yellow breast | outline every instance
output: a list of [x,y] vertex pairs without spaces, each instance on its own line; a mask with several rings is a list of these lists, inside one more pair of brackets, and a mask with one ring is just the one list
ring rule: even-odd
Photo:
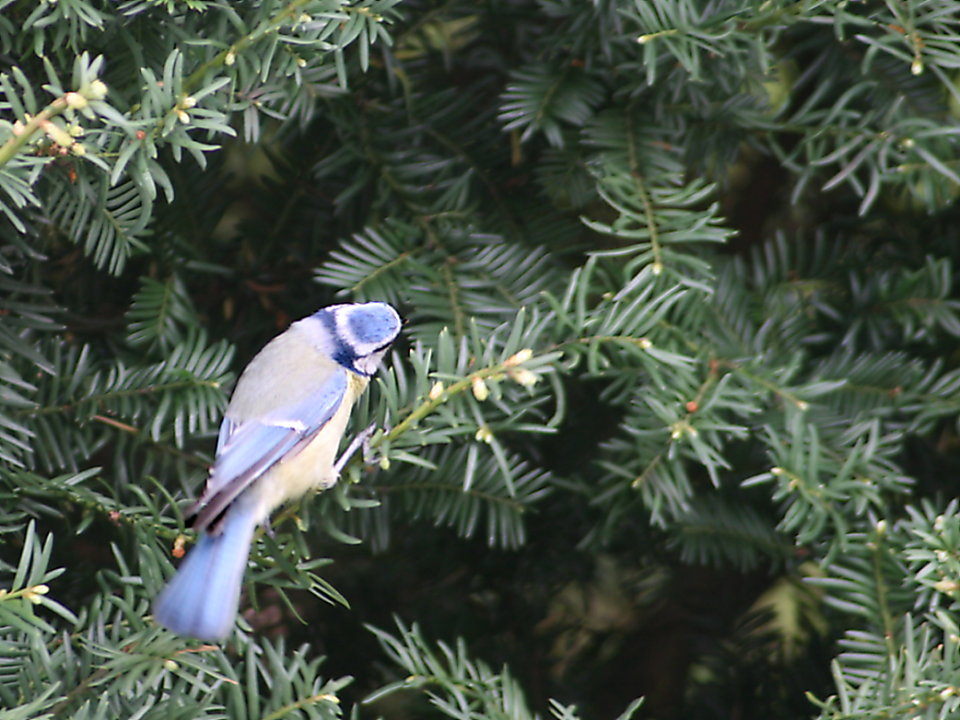
[[312,489],[325,489],[336,483],[337,478],[334,467],[338,451],[353,404],[367,386],[368,379],[352,372],[347,372],[348,383],[342,402],[333,416],[304,449],[295,455],[280,461],[257,481],[250,491],[257,496],[261,519],[265,519],[273,510],[284,502],[298,498]]

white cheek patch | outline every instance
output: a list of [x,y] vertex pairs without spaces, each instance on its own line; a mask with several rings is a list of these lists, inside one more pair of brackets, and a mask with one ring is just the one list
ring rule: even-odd
[[380,350],[359,358],[355,361],[355,365],[358,370],[364,374],[369,375],[373,375],[379,367],[386,351]]

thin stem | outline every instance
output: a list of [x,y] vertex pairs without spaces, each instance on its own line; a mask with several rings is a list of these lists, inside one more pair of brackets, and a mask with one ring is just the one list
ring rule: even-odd
[[659,238],[659,233],[654,217],[654,209],[641,174],[638,149],[636,145],[636,139],[632,130],[634,126],[631,110],[629,106],[625,115],[627,123],[625,134],[627,142],[629,171],[636,185],[637,193],[643,205],[645,218],[650,240],[651,249],[653,253],[655,266],[662,265],[662,250]]
[[210,69],[221,67],[226,64],[227,57],[231,54],[235,55],[253,43],[261,39],[270,33],[276,31],[283,23],[297,14],[302,6],[306,4],[307,0],[291,0],[293,1],[275,16],[247,35],[242,37],[229,47],[201,65],[184,80],[183,87],[184,92],[188,94],[198,87]]
[[440,405],[451,397],[465,391],[472,386],[475,379],[483,379],[500,376],[506,373],[509,368],[505,363],[481,369],[470,374],[464,378],[446,387],[434,396],[429,398],[414,410],[403,420],[392,428],[385,436],[386,440],[391,441],[399,437],[423,418],[429,415]]
[[[207,387],[216,389],[220,387],[220,383],[216,381],[207,381],[185,380],[125,390],[112,391],[89,396],[80,401],[70,403],[25,409],[18,412],[19,415],[25,415],[33,417],[58,413],[65,413],[73,410],[85,403],[98,403],[104,400],[115,398],[145,395],[188,387]],[[104,423],[103,417],[98,416],[94,418]]]
[[9,162],[43,125],[47,123],[53,118],[63,113],[68,107],[66,97],[62,96],[56,99],[39,113],[26,122],[21,130],[0,147],[0,168]]
[[326,693],[306,697],[279,708],[272,713],[263,717],[263,720],[278,720],[289,715],[302,708],[322,702],[328,702],[335,705],[339,703],[339,699],[334,695]]
[[897,645],[894,640],[894,625],[888,601],[886,585],[881,562],[882,538],[879,532],[873,543],[872,561],[875,585],[877,590],[877,597],[883,629],[884,642],[890,662],[894,663],[899,653]]

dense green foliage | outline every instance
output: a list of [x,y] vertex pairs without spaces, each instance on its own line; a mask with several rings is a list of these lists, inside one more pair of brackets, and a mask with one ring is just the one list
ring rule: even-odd
[[[960,714],[960,506],[957,502],[960,313],[954,264],[960,260],[960,1],[749,0],[248,0],[0,0],[0,718],[534,718],[947,718]],[[152,624],[149,605],[192,536],[181,515],[205,479],[218,422],[238,369],[291,320],[339,300],[389,300],[409,320],[394,354],[353,415],[352,431],[377,423],[369,454],[351,462],[337,488],[282,510],[254,545],[238,632],[220,648],[176,637]]]

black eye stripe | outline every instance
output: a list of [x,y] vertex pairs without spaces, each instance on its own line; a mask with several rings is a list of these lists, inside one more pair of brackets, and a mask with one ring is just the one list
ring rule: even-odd
[[325,312],[321,310],[312,317],[318,318],[329,331],[331,336],[335,338],[340,339],[337,332],[335,316],[329,312]]

